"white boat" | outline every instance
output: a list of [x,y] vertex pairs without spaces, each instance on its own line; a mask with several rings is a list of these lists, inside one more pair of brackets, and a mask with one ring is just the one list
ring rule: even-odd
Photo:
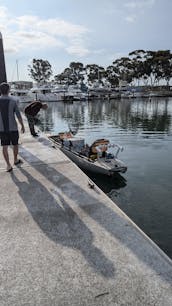
[[109,87],[100,85],[101,84],[96,84],[88,88],[88,98],[89,100],[100,99],[104,99],[109,98],[109,97],[111,93],[111,89]]
[[42,102],[55,102],[59,101],[59,97],[53,92],[51,87],[47,85],[41,85],[43,86],[33,87],[33,88],[29,90],[28,95],[32,100],[40,100]]
[[28,95],[28,91],[29,93],[30,87],[28,86],[32,86],[31,82],[23,81],[14,81],[8,84],[10,84],[10,95],[14,97],[14,98],[20,102],[24,103],[28,103],[31,102],[31,98]]
[[[60,133],[56,135],[52,135],[48,137],[53,143],[54,147],[58,148],[75,163],[82,169],[92,172],[110,176],[114,175],[116,173],[124,173],[127,171],[127,167],[122,161],[117,158],[119,152],[123,150],[123,148],[116,144],[110,144],[109,140],[103,139],[99,139],[94,142],[90,147],[85,143],[84,139],[73,136],[70,132],[68,133]],[[116,148],[116,152],[114,156],[114,154],[107,152],[109,147]]]
[[73,101],[84,101],[88,99],[88,94],[84,92],[82,92],[82,91],[79,87],[78,85],[70,85],[68,86],[68,90],[67,94],[70,96],[73,96]]
[[52,88],[52,93],[54,93],[57,97],[59,101],[70,102],[79,101],[83,101],[87,100],[88,96],[87,93],[82,92],[78,85],[64,85],[60,84],[55,86]]
[[18,100],[22,103],[27,103],[31,102],[31,98],[28,95],[28,89],[24,89],[12,88],[10,91],[10,95],[17,99]]
[[65,99],[66,94],[67,96],[68,90],[68,86],[66,85],[60,84],[55,86],[54,86],[51,91],[56,97],[57,100],[60,101],[64,101]]

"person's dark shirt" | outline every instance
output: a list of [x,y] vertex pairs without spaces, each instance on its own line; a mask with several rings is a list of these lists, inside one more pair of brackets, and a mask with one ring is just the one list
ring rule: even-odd
[[13,131],[17,131],[18,129],[17,123],[15,118],[15,114],[20,121],[21,117],[21,114],[18,107],[17,102],[13,97],[7,95],[5,96],[1,95],[3,96],[0,96],[0,132],[4,132],[7,133]]
[[42,103],[37,101],[31,103],[27,106],[26,107],[24,111],[26,115],[35,116],[36,116],[38,112],[39,112],[42,107]]

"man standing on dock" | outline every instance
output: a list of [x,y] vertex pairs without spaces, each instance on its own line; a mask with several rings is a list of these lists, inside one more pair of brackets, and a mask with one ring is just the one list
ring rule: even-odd
[[25,130],[22,118],[19,110],[17,104],[16,100],[10,96],[9,95],[10,88],[8,83],[4,82],[0,84],[0,95],[1,93],[0,100],[0,135],[3,154],[5,160],[7,165],[7,172],[11,172],[12,171],[12,167],[10,161],[9,162],[8,147],[11,143],[13,146],[14,164],[16,165],[20,163],[21,161],[18,157],[18,143],[19,135],[17,123],[15,118],[15,114],[16,115],[21,126],[21,130],[24,134]]
[[25,110],[24,111],[27,118],[30,131],[31,135],[35,137],[39,136],[38,135],[35,130],[34,124],[35,125],[37,120],[36,116],[41,109],[47,110],[48,106],[46,103],[42,103],[39,101],[33,101],[33,102],[26,106]]

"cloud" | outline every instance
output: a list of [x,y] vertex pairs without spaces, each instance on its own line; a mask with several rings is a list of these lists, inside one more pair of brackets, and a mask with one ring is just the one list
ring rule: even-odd
[[156,0],[141,0],[137,1],[139,0],[135,1],[137,0],[133,1],[127,2],[123,5],[127,8],[132,9],[139,9],[150,8],[155,4]]
[[66,51],[70,54],[75,55],[80,57],[84,57],[88,55],[90,52],[87,48],[83,47],[83,43],[81,39],[77,38],[79,39],[72,39],[71,42],[70,46],[66,47]]
[[[48,35],[47,33],[36,31],[24,32],[26,31],[19,31],[17,32],[18,40],[20,40],[20,44],[28,47],[29,46],[33,48],[31,49],[50,48],[55,47],[60,48],[64,47],[64,46],[63,42],[56,38],[56,37]],[[16,38],[16,33],[15,36]]]
[[2,6],[0,6],[0,17],[1,23],[3,19],[6,19],[6,17],[8,13],[7,14],[8,11],[6,7]]
[[21,30],[23,29],[41,31],[45,32],[51,35],[61,36],[69,38],[76,37],[80,35],[82,35],[88,32],[88,29],[81,25],[76,25],[66,21],[57,18],[53,18],[44,20],[36,16],[25,15],[20,17],[16,18],[16,23]]
[[132,15],[130,16],[125,17],[125,20],[130,23],[134,23],[136,20],[136,16]]
[[135,23],[138,18],[140,14],[144,14],[145,10],[148,9],[152,8],[155,4],[157,0],[135,0],[127,2],[124,5],[125,9],[130,13],[129,15],[125,17],[125,20],[129,23]]
[[80,57],[84,57],[88,55],[90,52],[88,49],[84,48],[79,45],[72,45],[68,47],[67,46],[66,51],[70,54],[75,55]]
[[78,25],[61,19],[56,18],[42,19],[40,17],[32,15],[25,15],[17,17],[13,16],[8,12],[7,8],[0,6],[0,31],[2,31],[4,43],[4,48],[6,52],[18,52],[28,48],[37,49],[58,48],[64,49],[65,52],[76,55],[83,56],[87,55],[89,52],[85,44],[85,39],[88,33],[88,29],[82,25]]

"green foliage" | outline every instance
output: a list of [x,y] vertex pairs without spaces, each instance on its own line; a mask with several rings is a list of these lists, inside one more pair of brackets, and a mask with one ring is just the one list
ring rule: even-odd
[[68,68],[65,68],[63,72],[62,73],[57,75],[54,77],[55,81],[55,82],[60,83],[64,83],[68,85],[75,85],[79,83],[83,83],[82,82],[84,78],[83,76],[84,70],[84,65],[82,63],[78,62],[71,62]]
[[[140,81],[146,85],[153,85],[157,84],[162,80],[166,80],[167,84],[168,85],[172,77],[172,55],[170,50],[147,51],[140,49],[141,50],[136,50],[129,53],[128,57],[122,57],[116,60],[109,66],[106,69],[96,64],[88,64],[84,67],[83,63],[77,62],[71,62],[68,67],[64,69],[62,73],[55,75],[54,79],[56,83],[61,83],[70,85],[81,84],[87,83],[87,84],[91,85],[97,82],[103,85],[108,82],[113,86],[118,86],[120,80],[125,81],[128,83],[132,83],[137,82],[139,86]],[[48,61],[39,60],[33,59],[32,66],[29,66],[30,72],[30,76],[35,80],[39,82],[44,81],[49,79],[52,74],[51,67]]]
[[160,80],[166,80],[168,85],[170,80],[172,76],[172,55],[170,50],[147,51],[143,50],[136,50],[129,53],[129,57],[124,57],[117,60],[113,62],[113,66],[119,79],[124,80],[130,83],[137,80],[137,82],[142,81],[146,84],[150,83],[152,85],[158,84]]
[[32,62],[32,64],[28,66],[29,74],[31,78],[35,80],[35,81],[40,83],[41,82],[45,82],[49,80],[51,75],[52,75],[52,71],[50,63],[46,60],[38,59],[33,59]]
[[112,86],[118,86],[119,84],[119,75],[117,70],[116,70],[114,65],[110,65],[112,66],[108,66],[106,69],[106,78],[111,85]]
[[104,83],[105,75],[106,77],[106,72],[104,68],[95,64],[89,64],[91,65],[86,65],[85,69],[88,80],[88,83],[91,84],[96,82],[97,81],[102,84]]

